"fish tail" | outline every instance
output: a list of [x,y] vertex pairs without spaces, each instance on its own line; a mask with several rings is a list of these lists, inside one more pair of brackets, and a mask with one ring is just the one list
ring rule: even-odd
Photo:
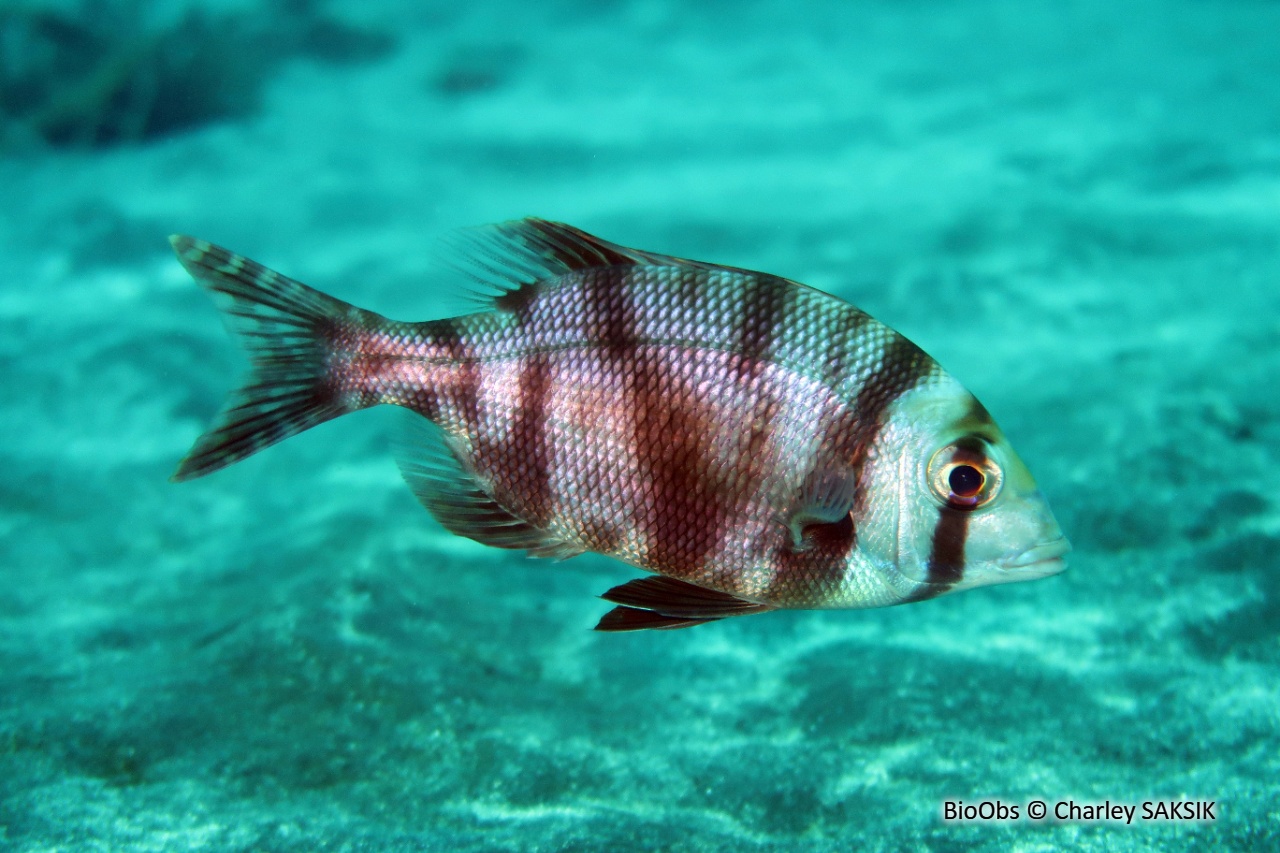
[[175,481],[193,479],[226,467],[282,440],[335,417],[378,403],[344,380],[342,346],[358,339],[360,332],[386,322],[383,318],[331,297],[218,246],[178,234],[169,239],[179,260],[200,285],[212,294],[249,351],[253,370],[246,384],[230,396],[211,427],[196,442],[171,478]]

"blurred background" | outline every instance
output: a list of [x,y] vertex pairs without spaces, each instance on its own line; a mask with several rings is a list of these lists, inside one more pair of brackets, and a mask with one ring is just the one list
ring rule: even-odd
[[[756,2],[577,2],[5,0],[0,8],[0,847],[16,850],[1019,850],[1272,849],[1280,846],[1280,517],[1274,479],[1280,460],[1280,4],[1261,0]],[[919,343],[984,401],[1036,475],[1076,548],[1067,574],[884,611],[779,613],[682,631],[606,636],[588,630],[609,606],[594,597],[636,573],[596,556],[545,564],[448,536],[413,500],[388,452],[396,421],[379,410],[332,422],[205,480],[174,486],[166,478],[246,370],[213,307],[168,253],[166,235],[179,231],[221,243],[353,303],[407,321],[458,313],[456,294],[433,272],[433,242],[449,229],[528,215],[566,221],[623,245],[786,275],[849,299]],[[1216,823],[943,823],[944,799],[1134,804],[1182,798],[1217,800]]]

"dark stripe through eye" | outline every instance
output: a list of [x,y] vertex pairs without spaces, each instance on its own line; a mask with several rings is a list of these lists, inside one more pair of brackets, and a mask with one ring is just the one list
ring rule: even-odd
[[932,584],[952,585],[960,581],[963,576],[965,563],[965,545],[968,529],[968,516],[966,512],[944,507],[939,509],[939,516],[933,532],[927,568],[927,583]]

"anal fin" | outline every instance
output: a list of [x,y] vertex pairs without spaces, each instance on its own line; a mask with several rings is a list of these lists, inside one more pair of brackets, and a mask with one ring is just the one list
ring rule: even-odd
[[524,549],[532,556],[560,560],[575,556],[584,551],[580,546],[557,538],[519,518],[504,507],[488,492],[438,427],[415,415],[406,435],[398,445],[396,455],[403,476],[419,500],[438,521],[451,532],[486,545],[508,549]]
[[595,628],[602,631],[621,631],[681,628],[734,616],[748,615],[774,609],[769,606],[745,600],[732,595],[665,576],[648,576],[614,587],[600,597],[619,605],[602,618]]

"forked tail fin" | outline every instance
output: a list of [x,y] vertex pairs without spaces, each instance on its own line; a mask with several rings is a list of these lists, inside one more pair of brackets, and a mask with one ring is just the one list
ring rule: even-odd
[[245,458],[277,442],[337,416],[372,404],[344,383],[340,371],[341,342],[383,320],[379,316],[353,307],[217,246],[177,234],[169,239],[182,265],[215,298],[249,351],[253,369],[248,382],[228,399],[212,426],[199,438],[171,479],[180,481],[203,476]]

